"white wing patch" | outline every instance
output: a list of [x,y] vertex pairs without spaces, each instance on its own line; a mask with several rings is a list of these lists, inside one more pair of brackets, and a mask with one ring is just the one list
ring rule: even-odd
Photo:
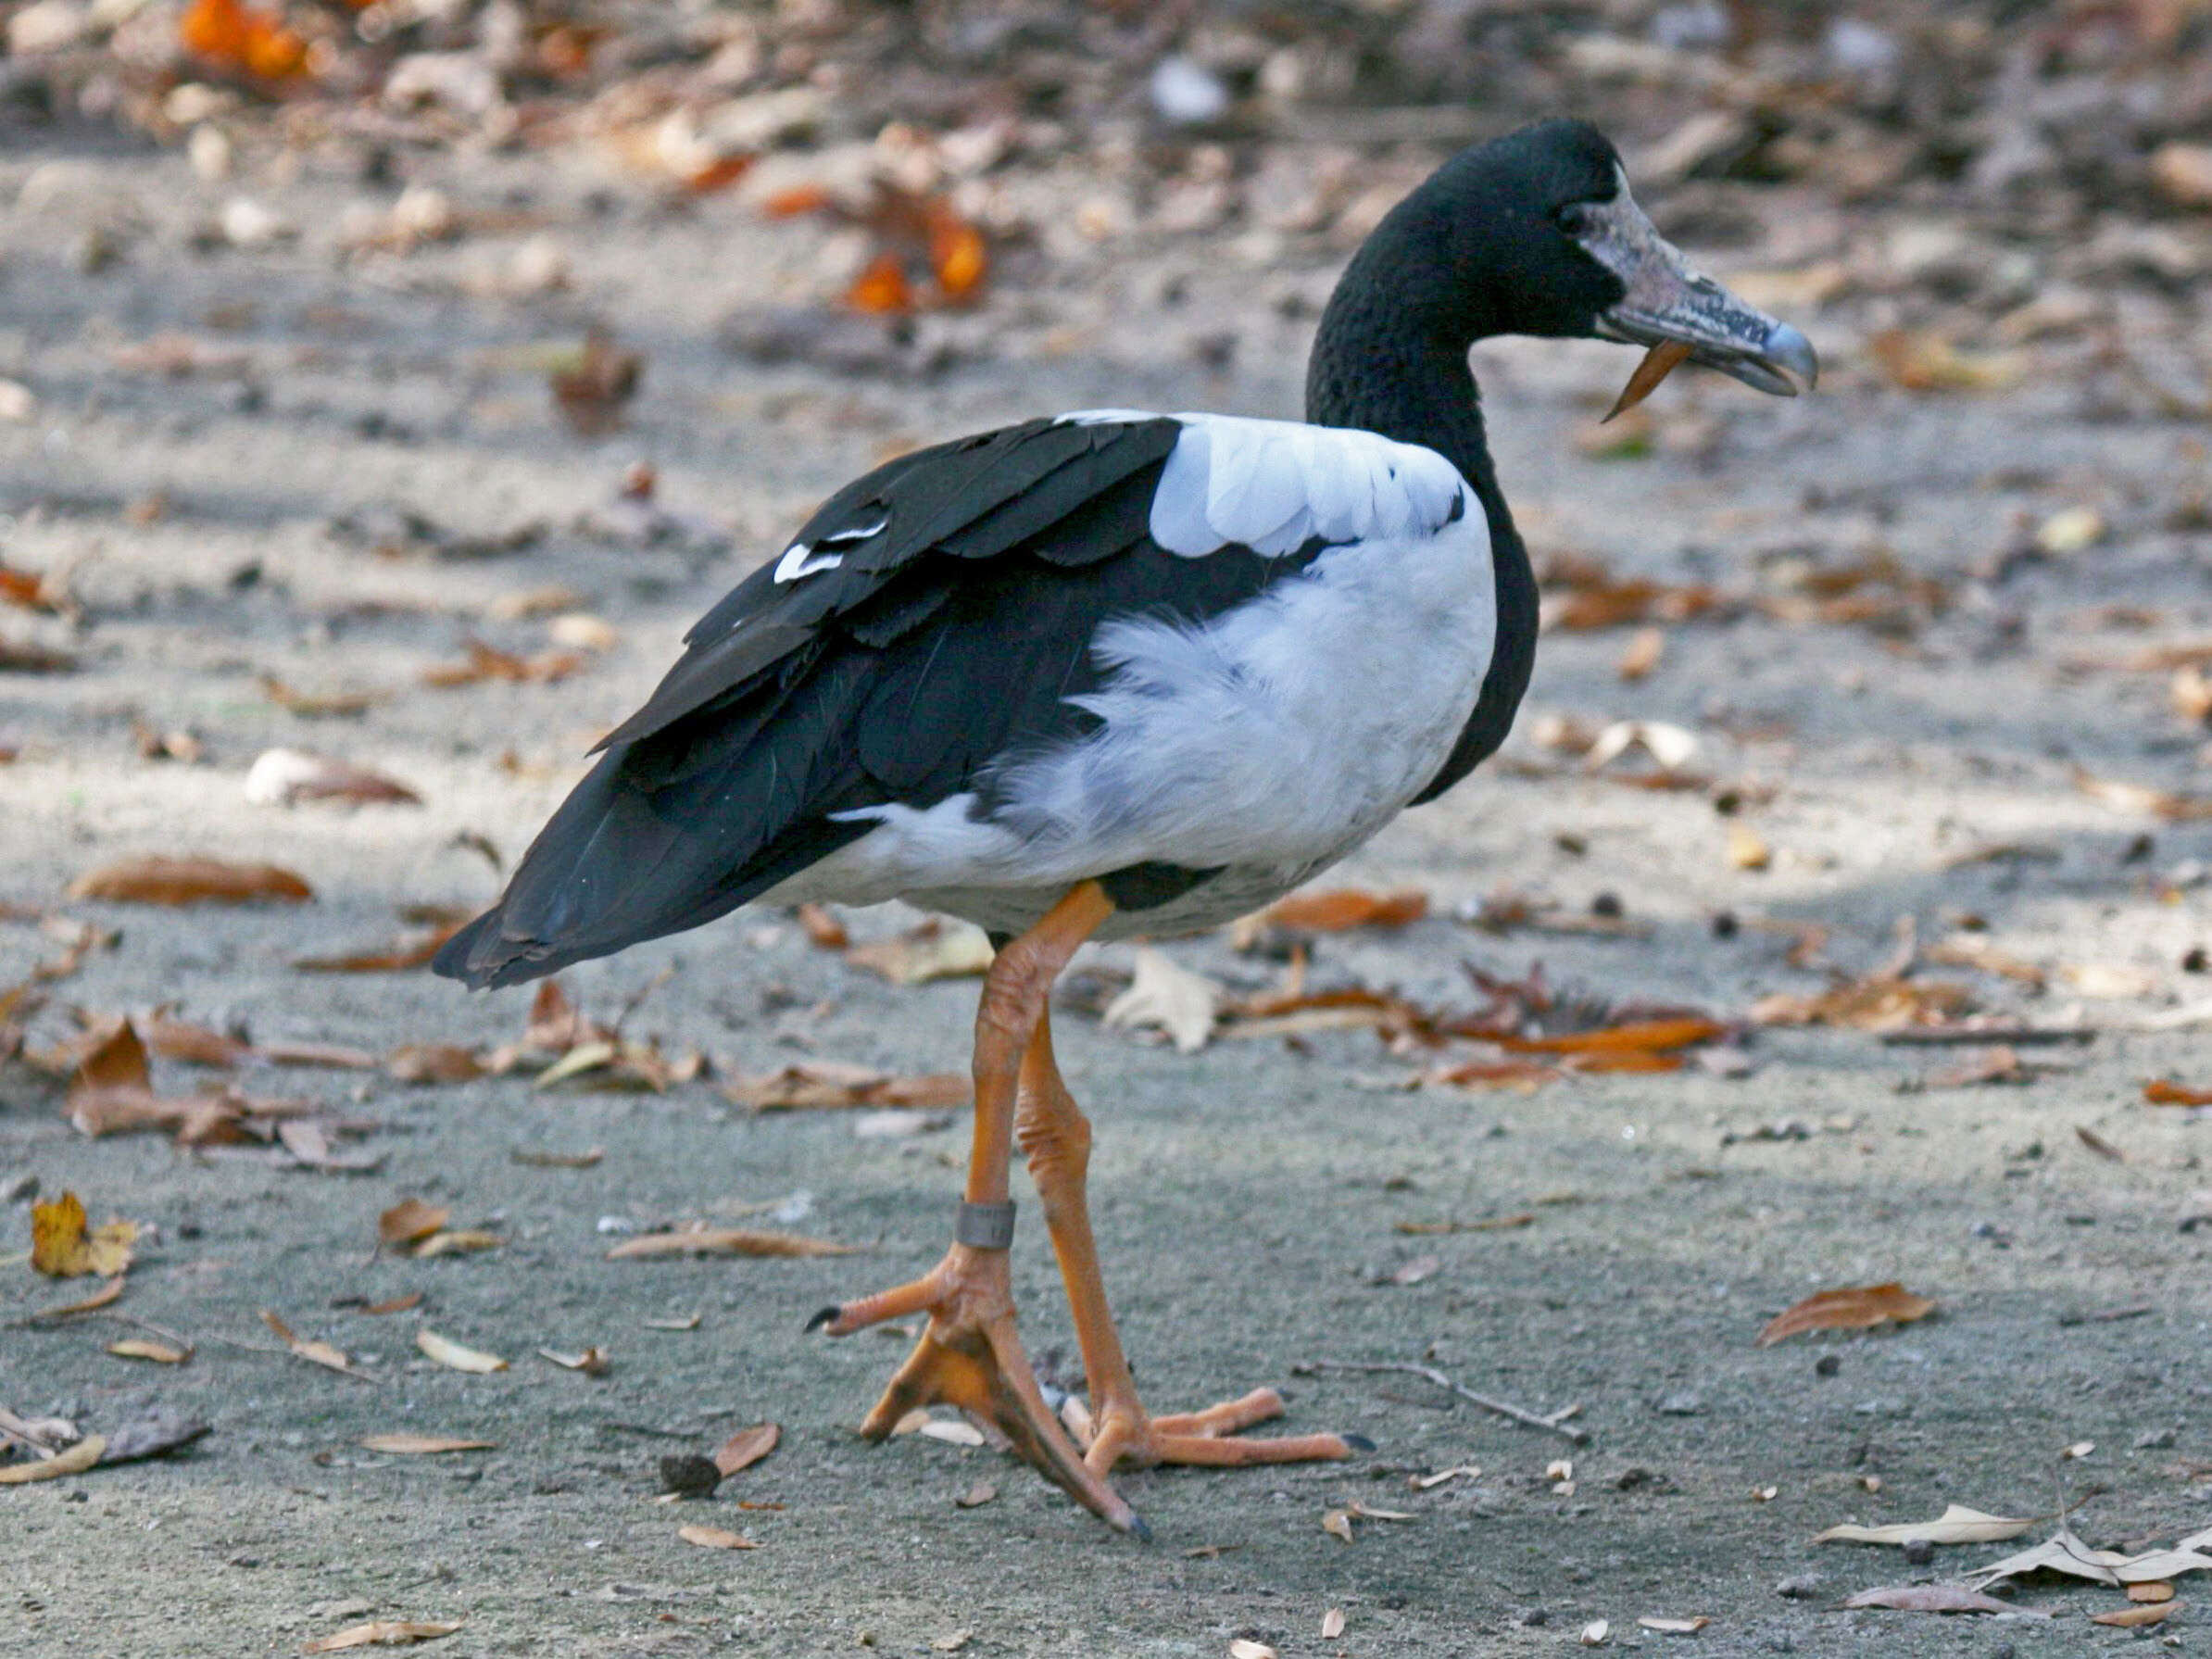
[[1213,415],[1181,415],[1185,429],[1164,469],[1150,511],[1150,534],[1163,548],[1182,556],[1200,556],[1227,544],[1242,544],[1269,558],[1284,555],[1316,538],[1331,545],[1433,534],[1450,521],[1465,487],[1457,469],[1435,451],[1359,430]]
[[838,568],[844,562],[842,554],[816,552],[803,542],[789,547],[779,560],[773,572],[773,581],[778,584],[793,582],[812,574]]

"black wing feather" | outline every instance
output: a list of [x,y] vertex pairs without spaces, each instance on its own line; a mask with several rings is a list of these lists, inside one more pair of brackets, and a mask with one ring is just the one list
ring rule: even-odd
[[498,906],[446,944],[433,966],[476,986],[509,984],[716,918],[867,832],[873,823],[833,815],[896,801],[923,808],[971,788],[987,812],[1008,762],[1096,723],[1065,701],[1100,683],[1090,642],[1104,620],[1140,613],[1197,622],[1243,601],[1311,561],[1320,544],[1273,559],[1233,546],[1193,559],[1165,552],[1146,533],[1150,503],[1181,423],[1159,419],[1077,425],[1036,421],[904,456],[837,492],[798,534],[808,546],[885,521],[867,540],[836,545],[843,564],[780,585],[766,568],[744,581],[690,631],[689,648],[643,708],[607,739],[606,751],[534,841]]

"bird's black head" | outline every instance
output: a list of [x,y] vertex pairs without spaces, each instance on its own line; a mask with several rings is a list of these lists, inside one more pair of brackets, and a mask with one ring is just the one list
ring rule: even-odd
[[1745,304],[1694,270],[1656,231],[1632,198],[1624,168],[1612,143],[1587,122],[1563,119],[1544,121],[1464,151],[1450,160],[1387,218],[1346,277],[1373,286],[1411,323],[1458,350],[1484,336],[1505,333],[1595,338],[1685,348],[1688,357],[1773,394],[1795,395],[1798,380],[1812,383],[1817,366],[1804,334]]

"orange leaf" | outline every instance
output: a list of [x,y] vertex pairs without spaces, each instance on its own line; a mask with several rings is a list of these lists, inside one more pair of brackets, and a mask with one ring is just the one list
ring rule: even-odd
[[751,169],[755,158],[749,155],[741,154],[720,157],[689,174],[684,181],[686,189],[694,194],[709,194],[727,187],[742,179]]
[[780,1426],[773,1423],[765,1423],[736,1431],[713,1453],[713,1461],[722,1477],[728,1477],[759,1462],[775,1449],[780,1439]]
[[447,1207],[431,1205],[417,1198],[409,1197],[382,1213],[379,1218],[379,1236],[381,1243],[390,1248],[398,1248],[418,1242],[443,1228],[451,1214]]
[[1769,1346],[1791,1336],[1812,1330],[1866,1328],[1891,1322],[1906,1323],[1919,1321],[1936,1309],[1935,1301],[1905,1290],[1895,1281],[1868,1287],[1841,1288],[1820,1292],[1801,1301],[1770,1322],[1760,1333],[1756,1346]]
[[1362,926],[1401,927],[1424,917],[1427,910],[1427,895],[1418,890],[1376,893],[1360,889],[1336,889],[1288,897],[1263,911],[1263,921],[1285,928],[1324,932],[1343,931]]
[[181,906],[205,901],[235,904],[269,899],[293,904],[311,900],[314,892],[301,877],[279,866],[233,864],[212,860],[154,855],[107,865],[77,878],[67,890],[70,898]]
[[1596,1030],[1540,1038],[1499,1037],[1499,1045],[1512,1052],[1592,1055],[1613,1055],[1669,1050],[1708,1041],[1723,1034],[1725,1027],[1717,1022],[1699,1016],[1628,1023]]
[[853,283],[845,295],[846,306],[866,314],[904,314],[914,309],[914,298],[900,259],[895,255],[887,252],[877,257]]
[[2147,1103],[2190,1107],[2212,1105],[2212,1090],[2190,1088],[2169,1080],[2160,1079],[2144,1083],[2143,1097]]
[[802,184],[783,189],[771,194],[761,202],[761,210],[771,218],[788,218],[823,210],[833,205],[831,195],[819,185]]
[[938,286],[947,300],[957,302],[972,297],[982,283],[988,267],[987,248],[983,234],[974,226],[947,215],[932,231],[931,256]]

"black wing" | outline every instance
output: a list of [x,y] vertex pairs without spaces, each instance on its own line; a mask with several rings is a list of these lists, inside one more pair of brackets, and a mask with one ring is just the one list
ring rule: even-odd
[[840,490],[800,531],[801,561],[836,555],[838,564],[779,583],[766,566],[735,588],[687,635],[687,649],[644,707],[606,739],[606,753],[535,839],[500,902],[443,948],[433,967],[477,987],[510,984],[718,918],[872,828],[831,814],[894,801],[923,808],[975,786],[995,761],[1085,729],[1093,718],[1065,702],[1099,684],[1089,645],[1102,621],[1137,612],[1200,620],[1242,602],[1319,551],[1267,559],[1234,545],[1196,559],[1164,552],[1147,532],[1152,496],[1182,425],[1160,418],[1105,422],[1033,421],[900,457]]

